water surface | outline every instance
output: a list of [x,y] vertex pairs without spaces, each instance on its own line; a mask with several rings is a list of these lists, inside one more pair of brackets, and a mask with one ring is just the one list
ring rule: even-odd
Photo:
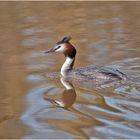
[[[0,42],[1,46],[0,51],[0,88],[0,138],[44,138],[48,139],[53,138],[81,138],[85,139],[98,138],[140,138],[140,62],[140,43],[139,39],[140,33],[140,2],[0,2]],[[74,39],[70,42],[76,46],[78,53],[76,58],[75,67],[91,65],[100,66],[110,66],[118,69],[130,76],[133,82],[129,83],[121,82],[117,84],[104,84],[98,85],[87,81],[86,83],[78,82],[72,83],[64,79],[56,78],[49,78],[45,75],[52,72],[59,72],[61,66],[64,60],[64,56],[60,55],[46,55],[41,52],[46,50],[52,46],[65,35],[70,35]],[[66,84],[72,88],[68,91],[65,87]]]

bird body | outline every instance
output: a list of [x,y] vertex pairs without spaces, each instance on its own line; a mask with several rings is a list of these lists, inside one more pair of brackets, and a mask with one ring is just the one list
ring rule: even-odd
[[64,54],[66,59],[63,65],[62,65],[60,73],[61,73],[62,77],[72,78],[85,79],[92,79],[98,81],[102,80],[104,81],[114,79],[122,80],[126,80],[127,78],[125,74],[116,69],[109,67],[96,67],[92,66],[82,67],[74,69],[73,70],[73,66],[75,61],[76,52],[77,52],[74,46],[69,42],[71,38],[69,37],[64,37],[61,41],[57,42],[55,46],[47,51],[45,52],[48,53],[55,52],[62,53]]

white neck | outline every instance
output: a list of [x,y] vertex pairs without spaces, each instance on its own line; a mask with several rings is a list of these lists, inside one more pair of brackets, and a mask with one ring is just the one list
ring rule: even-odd
[[66,59],[64,63],[61,68],[61,74],[62,76],[66,76],[68,71],[72,69],[75,58],[72,58],[66,57]]

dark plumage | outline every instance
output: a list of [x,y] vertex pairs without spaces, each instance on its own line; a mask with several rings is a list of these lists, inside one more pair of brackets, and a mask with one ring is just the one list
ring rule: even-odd
[[65,43],[64,55],[67,57],[68,56],[70,58],[74,58],[76,54],[76,49],[69,43]]
[[68,43],[71,39],[71,37],[65,37],[60,41],[59,41],[56,43],[57,45],[65,43]]

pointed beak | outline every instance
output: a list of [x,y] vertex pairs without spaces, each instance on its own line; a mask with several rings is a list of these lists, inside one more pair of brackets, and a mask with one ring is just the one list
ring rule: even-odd
[[43,53],[48,53],[55,52],[54,48],[52,48],[48,50]]

